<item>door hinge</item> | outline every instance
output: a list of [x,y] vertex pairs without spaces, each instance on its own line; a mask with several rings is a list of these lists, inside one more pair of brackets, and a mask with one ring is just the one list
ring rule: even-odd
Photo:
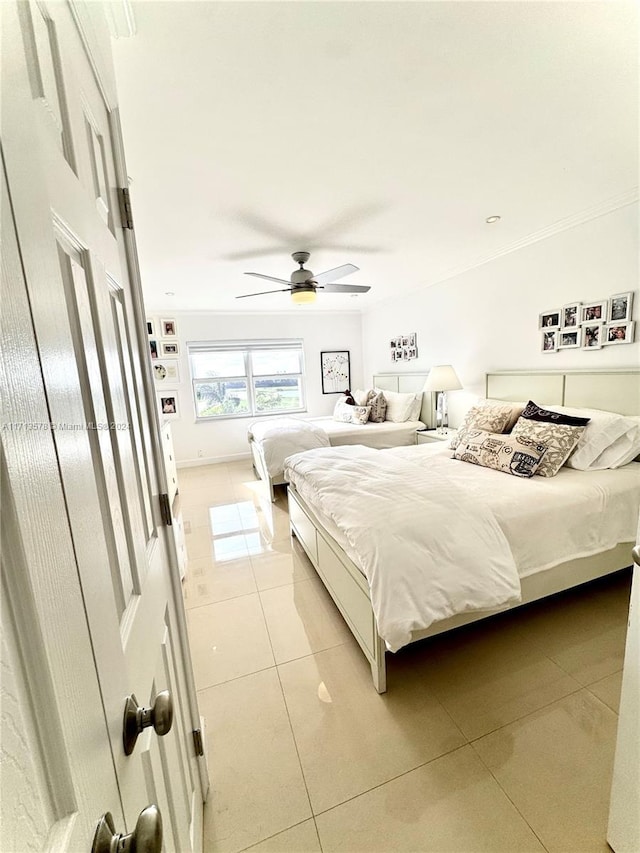
[[133,230],[134,226],[133,221],[130,197],[130,193],[128,188],[119,188],[118,196],[119,196],[121,223],[123,228]]
[[196,756],[203,756],[204,752],[202,734],[201,729],[197,729],[192,731]]
[[159,495],[161,516],[164,524],[168,526],[172,526],[172,516],[171,509],[169,501],[168,494],[163,493]]

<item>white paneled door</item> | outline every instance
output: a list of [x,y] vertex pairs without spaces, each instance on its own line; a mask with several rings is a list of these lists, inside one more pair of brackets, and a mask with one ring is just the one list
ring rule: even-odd
[[[163,849],[183,852],[202,850],[202,801],[208,783],[194,733],[199,727],[173,541],[163,520],[161,495],[166,489],[132,232],[125,234],[118,187],[126,184],[108,34],[100,3],[2,2],[3,670],[12,674],[11,705],[2,704],[3,746],[5,733],[11,746],[17,798],[14,802],[3,783],[3,849],[42,849],[47,839],[57,850],[90,850],[99,817],[110,811],[116,833],[131,833],[145,807],[157,805],[163,820]],[[130,754],[123,744],[123,717],[127,696],[151,710]]]

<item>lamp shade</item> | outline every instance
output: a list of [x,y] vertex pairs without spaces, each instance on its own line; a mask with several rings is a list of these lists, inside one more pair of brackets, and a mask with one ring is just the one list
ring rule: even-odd
[[431,368],[423,389],[425,392],[458,390],[462,388],[460,381],[454,369],[451,365],[439,365]]

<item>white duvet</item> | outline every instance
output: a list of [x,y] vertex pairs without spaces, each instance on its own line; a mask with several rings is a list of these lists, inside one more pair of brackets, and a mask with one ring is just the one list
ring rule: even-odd
[[509,545],[490,508],[470,498],[464,487],[426,466],[418,466],[393,451],[379,451],[360,446],[321,449],[285,459],[285,477],[294,485],[301,496],[339,529],[368,580],[378,632],[392,652],[411,642],[412,632],[429,627],[433,623],[463,612],[500,610],[520,600],[520,580]]
[[271,477],[283,471],[285,457],[289,455],[307,450],[329,446],[329,439],[326,432],[309,421],[299,418],[280,417],[264,419],[251,424],[248,431],[248,438],[260,442],[267,471]]

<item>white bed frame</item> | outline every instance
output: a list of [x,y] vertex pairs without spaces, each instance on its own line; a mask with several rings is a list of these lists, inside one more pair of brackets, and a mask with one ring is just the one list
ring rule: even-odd
[[[288,495],[291,532],[299,541],[370,663],[374,685],[379,694],[386,691],[385,643],[378,635],[366,578],[328,532],[293,487],[289,486]],[[530,399],[540,403],[602,409],[628,415],[640,415],[640,370],[539,372],[505,372],[486,374],[486,394],[488,398],[509,401],[526,401]],[[563,563],[553,568],[522,579],[522,601],[520,606],[619,570],[631,564],[632,542],[627,542],[605,552],[588,557]],[[465,614],[439,622],[424,631],[414,633],[412,642],[485,618],[490,614]]]
[[[373,375],[373,386],[386,390],[406,393],[422,391],[428,374],[422,373],[390,373]],[[253,467],[257,477],[263,480],[268,484],[271,501],[275,500],[274,486],[287,484],[282,471],[274,475],[269,475],[260,443],[250,438],[249,443],[253,463]],[[435,423],[435,416],[433,394],[429,393],[423,393],[423,400],[419,419],[428,427]]]

